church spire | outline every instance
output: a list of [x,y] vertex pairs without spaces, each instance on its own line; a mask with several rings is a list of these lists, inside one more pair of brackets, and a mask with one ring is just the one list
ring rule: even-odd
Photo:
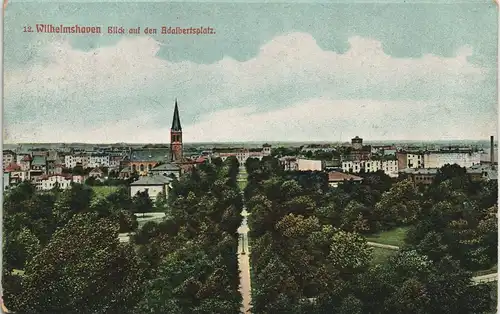
[[177,99],[176,97],[175,104],[174,113],[173,117],[171,130],[174,131],[180,131],[182,130],[180,120],[178,108]]

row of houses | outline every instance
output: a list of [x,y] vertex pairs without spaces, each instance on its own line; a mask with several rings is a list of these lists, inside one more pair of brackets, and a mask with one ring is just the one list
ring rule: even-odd
[[126,156],[122,155],[93,154],[81,153],[70,154],[64,155],[56,151],[42,151],[43,153],[35,151],[24,153],[18,153],[8,150],[3,150],[3,168],[4,170],[14,165],[20,165],[25,171],[32,166],[30,165],[35,165],[41,168],[46,174],[56,174],[61,173],[63,168],[71,169],[79,165],[85,168],[91,168],[91,169],[99,167],[110,168],[119,168],[124,160],[126,160]]

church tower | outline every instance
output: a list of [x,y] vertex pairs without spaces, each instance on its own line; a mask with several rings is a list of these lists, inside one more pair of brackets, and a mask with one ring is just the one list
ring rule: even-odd
[[177,100],[176,98],[172,124],[170,132],[170,154],[172,162],[178,162],[182,161],[183,155],[182,132],[181,124],[179,114]]

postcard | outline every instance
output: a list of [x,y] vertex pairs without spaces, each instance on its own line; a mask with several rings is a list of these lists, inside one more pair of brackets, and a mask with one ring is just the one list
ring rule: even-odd
[[498,186],[498,6],[494,1],[438,2],[410,1],[362,2],[277,1],[273,2],[65,2],[4,0],[3,90],[2,306],[5,313],[209,313],[334,313],[495,313],[497,308]]

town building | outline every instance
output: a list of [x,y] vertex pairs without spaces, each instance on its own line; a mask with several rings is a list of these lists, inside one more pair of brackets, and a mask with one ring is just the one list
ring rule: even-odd
[[132,173],[136,173],[140,175],[139,179],[130,184],[130,192],[132,197],[141,191],[148,191],[149,196],[153,199],[156,199],[157,195],[161,192],[168,196],[169,185],[174,177],[179,178],[181,174],[193,168],[199,163],[205,162],[205,159],[200,159],[194,160],[184,157],[183,152],[183,145],[182,130],[177,100],[176,98],[172,124],[170,132],[170,149],[156,148],[149,148],[141,150],[132,151],[127,166],[131,171],[120,171],[120,177],[127,177]]
[[180,177],[182,170],[180,166],[176,164],[169,162],[166,163],[163,163],[151,169],[150,172],[154,175],[161,175],[167,177],[175,176],[177,179],[180,178]]
[[107,169],[110,165],[110,156],[107,154],[91,154],[89,157],[89,161],[86,167],[87,168],[106,167]]
[[136,173],[142,176],[147,175],[149,171],[155,167],[159,164],[166,161],[171,158],[170,151],[169,149],[161,148],[151,148],[145,149],[133,150],[130,154],[128,165],[130,169],[131,173]]
[[[427,185],[432,184],[435,178],[438,173],[439,168],[428,168],[414,169],[406,168],[408,169],[403,169],[400,173],[403,178],[411,178],[415,185],[421,185],[419,184]],[[467,174],[472,181],[492,180],[496,180],[497,178],[496,172],[489,172],[485,170],[481,169],[479,165],[471,168],[467,168],[466,171]]]
[[31,164],[33,160],[32,156],[30,155],[24,155],[20,161],[16,164],[19,164],[22,171],[29,171],[31,168]]
[[285,171],[294,171],[298,170],[298,162],[296,157],[294,156],[284,156],[278,159],[281,165]]
[[236,149],[213,149],[212,153],[212,157],[216,158],[219,157],[224,161],[229,157],[235,156],[238,161],[240,165],[244,165],[248,158],[255,158],[261,160],[266,156],[271,156],[272,148],[270,144],[265,144],[259,149],[238,148]]
[[131,170],[129,166],[128,166],[120,170],[118,177],[123,180],[130,178],[131,174]]
[[351,139],[351,145],[354,150],[359,150],[363,149],[363,139],[357,136],[355,136],[355,137]]
[[3,150],[3,169],[4,169],[9,165],[14,162],[16,162],[16,153],[11,150]]
[[427,151],[423,153],[423,162],[424,168],[440,168],[447,164],[456,164],[462,167],[469,168],[473,166],[481,163],[481,154],[472,150],[466,151],[455,150],[453,151],[440,150],[438,151]]
[[111,154],[109,158],[109,168],[114,169],[119,169],[121,164],[121,162],[124,158],[124,156],[120,155]]
[[323,171],[325,168],[325,162],[321,160],[297,159],[297,170],[300,171]]
[[473,170],[480,172],[483,179],[488,181],[493,180],[498,180],[498,170],[496,165],[486,164],[487,165],[481,164],[479,165],[475,165],[468,169],[467,169],[469,172]]
[[137,193],[146,191],[152,200],[156,200],[161,192],[164,197],[168,197],[169,191],[171,187],[170,184],[172,179],[168,177],[160,175],[155,175],[151,174],[146,176],[142,176],[136,181],[130,184],[130,196],[133,197],[138,194]]
[[20,165],[23,160],[24,159],[28,156],[31,157],[31,154],[29,153],[17,153],[16,158],[16,163]]
[[90,171],[88,176],[94,178],[98,180],[104,180],[105,176],[104,172],[99,168],[97,167]]
[[35,184],[37,190],[45,191],[50,190],[56,188],[62,189],[66,189],[70,188],[72,183],[76,183],[83,184],[83,176],[74,176],[68,175],[56,174],[54,175],[44,175],[36,179]]
[[404,150],[396,152],[396,156],[398,163],[398,169],[404,169],[409,168],[413,169],[424,168],[424,160],[423,153],[422,153],[418,151],[402,151]]
[[65,155],[64,160],[65,167],[71,169],[77,166],[78,165],[82,166],[83,168],[87,168],[89,164],[90,160],[90,156],[85,153],[77,153],[73,154]]
[[53,159],[47,159],[47,174],[62,174],[64,166],[63,162],[62,162],[57,158]]
[[183,152],[183,145],[182,130],[177,100],[175,102],[173,119],[170,134],[170,149],[160,148],[151,148],[151,147],[139,150],[135,150],[130,153],[130,157],[128,163],[131,173],[137,173],[142,176],[148,175],[151,170],[160,164],[169,162],[177,165],[181,168],[181,172],[185,172],[196,166],[198,162],[189,158],[184,157]]
[[347,154],[343,156],[343,160],[348,161],[359,161],[368,160],[371,158],[372,154],[372,150],[371,146],[367,146],[363,145],[363,139],[357,136],[351,140],[351,145],[350,149]]
[[31,164],[31,177],[32,177],[49,173],[48,172],[48,167],[47,158],[46,156],[38,155],[34,155]]
[[[21,182],[21,181],[28,180],[29,178],[29,170],[25,171],[23,171],[19,165],[13,162],[4,169],[4,174],[8,174],[8,185],[14,185]],[[5,175],[4,178],[5,180]]]
[[359,172],[372,173],[381,170],[387,175],[393,178],[398,178],[398,161],[394,159],[377,160],[373,160],[355,161],[342,161],[342,171],[350,173],[361,173]]
[[361,183],[364,180],[361,177],[341,172],[333,171],[328,173],[328,182],[329,186],[334,187],[336,187],[335,188],[344,183],[347,182]]

